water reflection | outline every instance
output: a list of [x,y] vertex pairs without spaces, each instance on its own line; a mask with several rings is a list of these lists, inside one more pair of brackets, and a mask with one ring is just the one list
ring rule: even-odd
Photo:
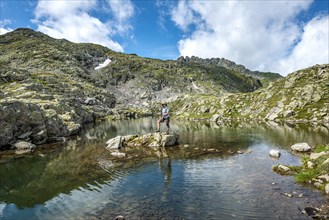
[[[120,168],[114,167],[111,171],[113,161],[104,148],[107,140],[118,135],[137,134],[152,132],[156,129],[155,119],[143,119],[143,120],[117,121],[91,125],[77,136],[69,140],[54,151],[37,152],[32,156],[11,161],[0,165],[1,186],[0,191],[0,218],[16,219],[23,216],[27,218],[46,219],[55,218],[60,213],[63,218],[94,216],[102,218],[111,218],[121,214],[137,218],[172,218],[176,217],[191,218],[217,218],[219,214],[224,218],[264,218],[271,214],[273,219],[288,215],[292,217],[299,214],[297,206],[303,207],[311,199],[319,197],[319,194],[297,186],[291,177],[280,177],[271,171],[271,166],[278,162],[267,157],[270,148],[279,148],[283,151],[279,163],[300,164],[299,158],[290,154],[289,146],[297,142],[307,142],[312,146],[328,142],[328,128],[321,126],[312,127],[304,124],[297,125],[265,123],[231,123],[219,125],[203,121],[196,122],[180,121],[172,121],[171,130],[180,134],[180,146],[166,149],[167,158],[150,157],[147,163],[138,156],[120,162]],[[299,200],[295,198],[289,200],[280,193],[306,190],[307,198]],[[273,190],[272,182],[280,184],[281,191]],[[148,158],[148,152],[141,150],[143,157]],[[104,165],[108,173],[101,168],[100,163]],[[250,152],[243,154],[238,154],[238,152]]]

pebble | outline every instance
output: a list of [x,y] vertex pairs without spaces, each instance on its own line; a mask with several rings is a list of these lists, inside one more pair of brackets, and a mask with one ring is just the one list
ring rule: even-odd
[[288,193],[284,193],[284,195],[290,198],[294,197],[293,196],[293,195]]

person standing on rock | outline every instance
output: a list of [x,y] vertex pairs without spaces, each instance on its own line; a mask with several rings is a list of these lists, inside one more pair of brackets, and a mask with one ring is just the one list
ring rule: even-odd
[[157,128],[156,132],[160,132],[160,123],[166,122],[167,129],[167,133],[169,133],[170,127],[169,123],[170,123],[169,107],[168,107],[166,102],[162,102],[161,105],[162,105],[161,116],[159,120],[157,122]]

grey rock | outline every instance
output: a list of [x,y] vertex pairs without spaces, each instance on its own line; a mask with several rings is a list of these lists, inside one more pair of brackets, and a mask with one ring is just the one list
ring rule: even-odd
[[96,98],[88,98],[83,102],[87,105],[96,105],[98,101]]
[[110,150],[113,149],[119,149],[123,147],[149,147],[156,148],[172,146],[178,144],[179,135],[176,133],[171,134],[153,133],[149,133],[143,135],[137,136],[139,135],[118,136],[107,141],[107,145],[106,149]]
[[326,181],[327,182],[329,182],[329,175],[327,174],[323,175],[321,175],[316,178],[321,179],[322,179]]
[[272,157],[278,158],[282,155],[281,154],[279,150],[272,149],[269,151],[269,155]]
[[286,118],[291,117],[295,114],[293,110],[287,110],[283,112],[283,117]]
[[162,136],[161,142],[161,146],[165,147],[170,146],[172,146],[178,143],[179,135],[175,133],[171,134],[173,135],[166,135]]
[[121,158],[126,156],[126,153],[120,152],[114,151],[116,152],[111,152],[111,155],[117,157]]
[[321,152],[319,153],[311,153],[310,155],[310,159],[315,160],[322,156],[326,155],[329,153],[327,152]]
[[107,141],[106,145],[107,144],[106,150],[107,149],[120,149],[122,146],[122,136],[118,136],[116,137],[111,139]]
[[300,152],[307,152],[311,150],[312,149],[307,143],[303,142],[304,143],[297,143],[291,146],[291,148],[293,151]]
[[329,184],[326,184],[325,189],[325,193],[328,194],[329,194]]
[[37,146],[28,142],[23,141],[19,141],[14,144],[14,146],[17,150],[16,149],[15,154],[24,154],[29,153],[34,151],[36,147]]
[[328,164],[329,162],[329,158],[327,159],[323,162],[323,166],[325,164]]
[[19,150],[34,150],[35,148],[37,146],[28,142],[23,141],[19,141],[20,142],[16,142],[14,145],[15,148]]
[[31,136],[32,132],[30,131],[25,133],[24,133],[18,136],[18,139],[25,139]]
[[309,168],[313,168],[314,167],[314,163],[311,161],[307,161],[307,167]]
[[216,122],[220,119],[221,115],[219,114],[215,114],[211,117],[210,121],[215,122]]
[[279,164],[278,166],[277,166],[280,171],[286,172],[290,172],[292,170],[290,168],[284,165]]

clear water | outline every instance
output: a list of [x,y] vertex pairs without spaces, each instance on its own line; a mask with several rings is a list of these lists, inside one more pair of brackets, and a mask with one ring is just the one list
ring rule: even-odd
[[[119,165],[115,169],[109,170],[102,169],[99,165],[101,161],[109,161],[108,153],[104,148],[107,140],[118,135],[149,133],[155,130],[155,119],[140,119],[142,120],[107,122],[87,127],[80,135],[69,140],[63,144],[48,145],[42,150],[28,156],[7,161],[8,156],[1,155],[0,172],[1,181],[0,188],[0,219],[113,219],[120,214],[129,219],[309,219],[299,211],[305,207],[317,206],[326,200],[321,193],[296,184],[291,176],[279,176],[271,170],[272,165],[279,163],[293,165],[301,164],[299,157],[291,153],[289,149],[292,144],[298,142],[308,142],[311,146],[328,142],[328,129],[320,126],[300,125],[294,126],[270,124],[228,124],[220,126],[201,121],[197,122],[172,121],[172,130],[180,134],[180,146],[167,149],[168,158],[144,157],[143,161],[139,159],[120,161],[111,161]],[[279,149],[282,155],[278,161],[268,156],[269,149]],[[292,198],[286,197],[285,193],[293,194]]]

